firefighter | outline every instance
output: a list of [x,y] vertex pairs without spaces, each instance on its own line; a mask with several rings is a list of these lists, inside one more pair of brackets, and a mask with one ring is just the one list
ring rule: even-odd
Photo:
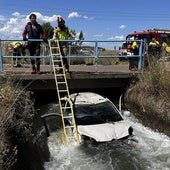
[[152,39],[148,46],[148,53],[150,57],[149,56],[150,59],[148,60],[153,60],[153,57],[157,59],[161,58],[160,57],[161,49],[161,47],[158,41],[157,42],[155,38],[152,38]]
[[157,39],[153,38],[152,37],[151,43],[150,41],[149,46],[159,46],[159,42],[155,40]]
[[[22,42],[16,41],[12,41],[14,42],[10,42],[8,45],[8,50],[12,55],[13,56],[25,56],[25,46]],[[21,63],[20,62],[21,58],[13,58],[13,63],[16,63],[12,66],[18,67],[21,67]]]
[[[67,39],[71,37],[72,38],[74,38],[75,37],[73,33],[71,31],[66,25],[65,27],[65,21],[62,17],[58,17],[57,21],[58,25],[59,26],[54,28],[53,36],[53,40],[69,40]],[[61,42],[61,41],[59,42],[61,54],[63,57],[63,63],[65,67],[65,70],[68,71],[69,71],[69,67],[67,59],[64,57],[67,56],[67,44],[69,43],[65,42]],[[61,63],[59,63],[59,67],[61,67]]]
[[[138,57],[130,57],[129,60],[129,70],[133,71],[137,70],[138,66]],[[133,55],[139,55],[139,45],[137,39],[138,41],[138,37],[135,37],[135,39],[132,44],[132,49]]]

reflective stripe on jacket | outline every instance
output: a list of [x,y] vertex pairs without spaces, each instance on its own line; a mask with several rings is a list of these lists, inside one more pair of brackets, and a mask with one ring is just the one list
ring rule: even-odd
[[58,39],[61,40],[67,40],[68,38],[67,34],[68,36],[67,31],[60,31],[56,34],[58,34]]
[[159,45],[159,42],[157,41],[151,41],[149,44],[149,46],[154,46]]
[[16,41],[12,42],[13,49],[14,48],[21,48],[23,44],[21,42]]
[[132,45],[132,49],[137,49],[139,47],[137,42],[135,40]]
[[53,40],[54,39],[63,40],[67,40],[69,35],[69,31],[67,27],[66,27],[62,30],[58,27],[57,26],[54,30]]

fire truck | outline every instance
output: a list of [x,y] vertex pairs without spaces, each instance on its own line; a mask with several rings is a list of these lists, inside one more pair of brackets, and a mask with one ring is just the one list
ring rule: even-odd
[[127,35],[126,38],[126,42],[123,43],[123,47],[125,48],[125,46],[127,50],[130,54],[131,52],[131,45],[133,41],[134,41],[137,36],[138,40],[143,40],[147,46],[151,41],[153,37],[154,38],[160,43],[161,46],[164,43],[165,50],[169,53],[170,53],[170,30],[166,29],[162,29],[154,28],[152,29],[148,29],[147,31],[143,31],[137,32],[136,31],[132,33]]
[[132,40],[136,38],[137,36],[139,40],[145,40],[145,43],[146,41],[148,45],[149,43],[152,39],[153,38],[155,38],[161,45],[163,42],[167,42],[165,43],[170,44],[170,30],[166,29],[159,29],[155,28],[153,29],[149,29],[146,31],[136,32],[135,30],[135,32],[130,34],[126,36],[126,40]]

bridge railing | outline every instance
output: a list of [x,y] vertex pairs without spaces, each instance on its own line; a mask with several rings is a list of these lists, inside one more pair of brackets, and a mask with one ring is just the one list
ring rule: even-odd
[[[86,59],[87,60],[92,59],[95,67],[96,71],[98,70],[99,60],[104,59],[108,59],[108,58],[112,59],[119,58],[119,59],[124,58],[129,59],[132,57],[136,57],[139,59],[138,62],[138,70],[141,70],[142,66],[143,58],[143,42],[142,40],[138,40],[140,45],[139,50],[139,55],[134,55],[133,53],[130,55],[121,55],[119,54],[119,50],[120,46],[127,40],[111,41],[105,41],[97,40],[91,41],[85,40],[81,41],[71,40],[61,40],[68,43],[68,55],[65,57],[69,60],[69,64],[71,64],[71,61],[74,60]],[[0,70],[2,73],[3,69],[4,59],[7,58],[12,58],[10,59],[17,58],[23,58],[25,59],[30,58],[28,59],[35,58],[39,58],[43,60],[45,59],[48,60],[49,67],[52,68],[49,50],[48,45],[48,43],[41,43],[41,55],[39,56],[32,56],[28,55],[22,56],[15,56],[7,54],[5,50],[6,47],[9,42],[17,41],[25,43],[21,40],[0,40]],[[43,40],[36,40],[28,39],[28,41],[36,41],[43,42]],[[105,51],[109,51],[109,53],[105,53]],[[53,40],[49,40],[47,41],[51,41]]]

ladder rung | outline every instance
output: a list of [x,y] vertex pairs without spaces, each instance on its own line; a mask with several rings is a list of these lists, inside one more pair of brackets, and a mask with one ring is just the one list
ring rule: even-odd
[[71,125],[69,126],[64,127],[67,129],[70,128],[74,128],[73,124],[71,127]]
[[65,98],[61,98],[58,100],[62,101],[66,101],[66,99]]
[[62,68],[58,66],[57,68],[57,66],[53,67],[57,70],[55,71],[61,71],[62,69]]
[[71,107],[62,107],[63,111],[65,109],[71,109]]
[[59,90],[59,92],[67,92],[67,90]]
[[65,75],[60,73],[55,75],[57,76],[55,77],[60,77]]
[[71,114],[70,116],[65,116],[62,118],[72,118]]
[[58,84],[65,84],[67,82],[58,82]]
[[68,139],[75,139],[74,135],[73,137],[71,137],[73,136],[68,136]]
[[63,114],[63,117],[66,118],[73,118],[73,117],[72,113],[68,113],[70,114]]
[[53,46],[55,47],[51,46],[51,49],[59,49],[59,47],[55,46]]
[[62,61],[58,59],[59,60],[53,60],[54,63],[57,63]]
[[63,69],[63,67],[58,66],[54,67],[58,69]]
[[50,55],[55,56],[60,56],[60,53],[53,53]]

